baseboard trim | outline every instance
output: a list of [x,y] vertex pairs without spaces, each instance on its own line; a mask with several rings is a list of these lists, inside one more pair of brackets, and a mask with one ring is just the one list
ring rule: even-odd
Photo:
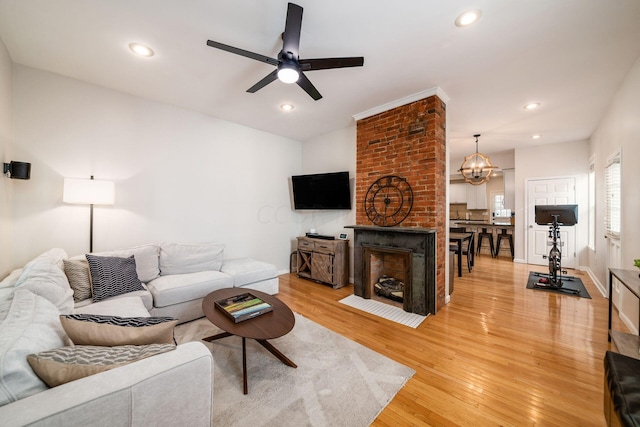
[[590,268],[585,266],[581,266],[577,268],[578,270],[586,272],[594,283],[596,287],[599,291],[603,297],[608,298],[608,291],[606,287],[600,282]]

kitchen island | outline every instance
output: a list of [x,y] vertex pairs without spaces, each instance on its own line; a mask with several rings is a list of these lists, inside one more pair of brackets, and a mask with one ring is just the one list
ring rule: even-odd
[[[512,236],[512,242],[515,238],[514,234],[514,226],[509,222],[490,221],[468,220],[463,219],[459,220],[454,219],[449,222],[453,223],[456,227],[463,227],[470,231],[475,231],[477,235],[482,232],[492,233],[495,246],[497,249],[498,235],[502,233],[511,234]],[[505,239],[502,240],[498,256],[508,256],[512,258],[512,250]],[[484,243],[480,249],[480,254],[484,254],[491,255],[489,245]]]

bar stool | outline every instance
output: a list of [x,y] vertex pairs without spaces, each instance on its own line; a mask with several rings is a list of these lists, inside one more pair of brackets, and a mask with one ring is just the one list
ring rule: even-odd
[[493,233],[487,231],[487,228],[482,228],[482,232],[478,233],[478,238],[476,254],[479,254],[481,249],[481,243],[482,245],[483,238],[487,238],[489,241],[490,249],[492,258],[493,257],[495,257],[497,253],[494,249],[494,246]]
[[505,228],[501,228],[503,229],[500,229],[500,234],[498,234],[497,241],[496,256],[498,256],[500,249],[501,241],[505,239],[508,240],[509,245],[511,254],[512,260],[514,259],[514,252],[513,235],[507,232],[509,230]]

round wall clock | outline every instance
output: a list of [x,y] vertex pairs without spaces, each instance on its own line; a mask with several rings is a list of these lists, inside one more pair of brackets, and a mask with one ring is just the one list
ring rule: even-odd
[[380,178],[371,185],[366,194],[364,203],[365,211],[369,219],[376,225],[386,227],[400,224],[408,215],[411,211],[413,203],[413,193],[411,187],[405,178],[391,175]]

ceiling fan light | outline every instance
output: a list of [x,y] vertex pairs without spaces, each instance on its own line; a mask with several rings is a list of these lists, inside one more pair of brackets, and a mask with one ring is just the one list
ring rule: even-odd
[[299,78],[299,72],[293,68],[286,67],[282,67],[278,69],[277,76],[280,81],[284,83],[289,84],[297,82]]

